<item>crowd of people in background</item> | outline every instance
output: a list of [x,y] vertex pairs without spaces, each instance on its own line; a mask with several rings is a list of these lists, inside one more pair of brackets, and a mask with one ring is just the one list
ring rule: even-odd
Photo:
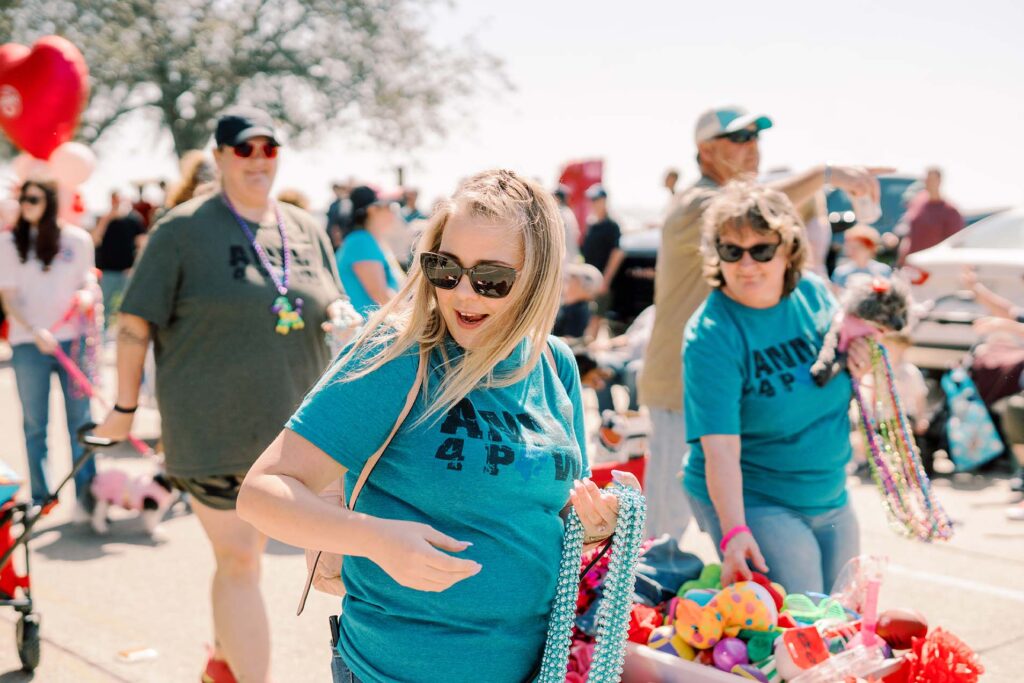
[[[18,188],[19,216],[9,235],[0,235],[0,289],[23,417],[32,499],[41,505],[50,494],[46,440],[50,375],[59,375],[75,457],[82,452],[74,433],[96,417],[99,435],[123,440],[137,411],[147,349],[153,341],[165,471],[175,487],[188,493],[217,560],[212,595],[215,640],[204,675],[212,682],[268,679],[270,625],[258,586],[260,558],[269,533],[302,544],[321,534],[355,528],[346,516],[318,529],[315,492],[346,469],[358,472],[392,425],[360,410],[371,430],[355,452],[332,421],[354,396],[393,418],[418,366],[414,346],[439,379],[440,399],[416,408],[422,413],[455,410],[464,397],[510,410],[510,388],[470,389],[499,365],[530,385],[535,408],[556,414],[561,400],[571,400],[574,419],[550,437],[576,454],[577,478],[588,468],[580,387],[595,391],[598,411],[645,417],[649,439],[647,534],[680,539],[692,519],[716,541],[726,582],[762,571],[792,590],[823,592],[859,547],[858,525],[846,493],[847,471],[866,471],[864,446],[850,436],[851,379],[870,383],[867,345],[854,345],[841,377],[822,388],[792,378],[815,354],[844,289],[857,278],[889,278],[912,255],[962,230],[965,219],[941,192],[942,170],[931,168],[892,235],[859,221],[835,239],[824,200],[827,187],[877,205],[882,168],[822,163],[759,186],[759,137],[774,126],[771,118],[733,106],[705,111],[694,128],[699,178],[679,190],[680,171],[669,168],[652,303],[632,320],[620,319],[612,298],[627,256],[611,190],[602,183],[586,189],[588,223],[579,224],[566,186],[549,189],[504,171],[475,176],[452,197],[426,209],[413,186],[389,193],[355,180],[334,183],[325,217],[314,219],[307,194],[292,188],[271,195],[281,144],[272,119],[260,110],[234,109],[217,120],[214,150],[184,154],[177,185],[159,184],[159,202],[117,188],[89,231],[57,222],[57,190],[45,180],[29,180]],[[117,400],[109,415],[97,416],[54,354],[56,349],[83,365],[89,341],[73,313],[87,306],[89,291],[101,302],[110,340],[116,336]],[[375,646],[376,601],[394,598],[358,583],[376,571],[365,558],[351,570],[358,586],[334,666],[350,678],[386,669],[387,654]],[[375,549],[357,540],[337,548],[370,558],[398,581],[452,584],[478,572],[476,563],[455,560],[441,570],[402,566],[402,539],[433,529],[386,526],[389,541]],[[400,336],[361,337],[340,356],[332,373],[354,378],[308,392],[331,362],[323,334],[344,298],[372,328],[396,315],[408,325]],[[911,337],[901,332],[883,338],[914,433],[925,444],[937,425],[923,374],[905,356]],[[992,314],[974,323],[981,334],[1000,333],[1024,348],[1024,311],[966,272],[962,282]],[[1020,468],[1024,468],[1024,356],[1018,353],[1016,382],[993,390],[991,405]],[[597,531],[609,518],[599,494],[574,488],[572,501]],[[548,544],[537,551],[556,572],[556,530],[543,521],[542,507],[523,507]],[[496,559],[520,551],[517,542],[492,547],[469,531],[433,544],[458,553],[470,536]],[[413,454],[438,436],[415,420],[399,432],[398,448]],[[788,367],[765,377],[752,363],[751,349],[779,353]],[[75,477],[79,518],[90,513],[91,463]],[[522,665],[529,652],[493,654],[498,678]],[[468,348],[487,355],[468,375],[449,362]],[[278,513],[309,519],[306,531],[286,530],[273,520]],[[476,333],[488,318],[502,321],[514,336]],[[234,509],[247,475],[266,448],[249,481],[245,518]],[[426,596],[415,608],[428,621],[440,613]],[[560,480],[544,494],[554,502],[570,490]],[[502,608],[525,622],[535,616],[510,603]],[[423,502],[424,526],[443,513]],[[549,395],[551,372],[566,394]],[[394,472],[393,486],[417,488]],[[1024,520],[1024,502],[1007,513]],[[513,225],[519,242],[501,240]],[[378,513],[396,509],[383,496]],[[502,527],[497,507],[487,523]],[[548,591],[548,576],[530,589]],[[557,252],[559,264],[538,261]],[[458,466],[462,452],[445,455]],[[544,344],[548,331],[562,341]]]

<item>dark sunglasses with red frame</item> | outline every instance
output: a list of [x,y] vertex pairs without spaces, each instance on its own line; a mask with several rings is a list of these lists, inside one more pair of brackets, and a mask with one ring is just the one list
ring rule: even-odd
[[277,155],[279,145],[271,142],[266,142],[259,145],[255,145],[249,142],[242,142],[232,147],[235,156],[241,158],[250,158],[257,149],[261,149],[264,157],[268,159],[274,159]]

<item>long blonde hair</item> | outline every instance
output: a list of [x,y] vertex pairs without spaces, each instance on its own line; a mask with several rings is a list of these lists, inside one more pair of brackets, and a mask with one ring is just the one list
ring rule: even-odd
[[[440,203],[422,234],[408,278],[395,297],[372,315],[340,363],[345,366],[357,358],[355,369],[336,379],[348,382],[368,374],[418,345],[422,364],[438,349],[443,360],[443,377],[435,389],[428,387],[427,377],[423,383],[423,396],[435,395],[418,423],[445,413],[482,383],[489,387],[506,387],[528,376],[543,352],[558,309],[565,247],[563,222],[554,197],[537,183],[507,170],[488,170],[465,180],[450,199]],[[445,342],[450,333],[439,308],[434,287],[423,276],[418,263],[418,254],[427,251],[438,252],[446,225],[455,213],[504,224],[520,237],[525,260],[509,296],[508,305],[481,330],[479,347],[456,358],[449,357]],[[515,371],[499,376],[494,372],[496,364],[508,357],[524,338],[530,340],[530,356]]]

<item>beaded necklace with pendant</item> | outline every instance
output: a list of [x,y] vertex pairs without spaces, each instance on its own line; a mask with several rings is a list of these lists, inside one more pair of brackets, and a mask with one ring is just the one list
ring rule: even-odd
[[274,211],[282,246],[283,259],[280,279],[275,273],[267,253],[257,241],[246,220],[241,217],[226,194],[221,193],[222,199],[251,244],[263,267],[275,285],[278,295],[270,309],[273,314],[277,316],[275,331],[279,334],[286,335],[293,330],[301,330],[305,327],[301,315],[304,301],[297,296],[293,305],[288,296],[288,289],[291,258],[286,231],[279,206],[274,203]]

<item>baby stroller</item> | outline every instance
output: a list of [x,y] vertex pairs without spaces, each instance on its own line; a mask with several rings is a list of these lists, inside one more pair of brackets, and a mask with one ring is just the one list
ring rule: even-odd
[[[19,476],[5,463],[0,460],[0,606],[10,606],[21,614],[16,627],[16,645],[23,670],[30,672],[38,667],[40,659],[40,615],[34,611],[31,591],[29,542],[34,526],[57,505],[59,492],[93,456],[93,447],[110,445],[107,441],[84,434],[96,426],[91,424],[83,427],[77,436],[88,448],[74,465],[71,471],[49,495],[42,506],[22,501],[16,501],[15,497],[23,482]],[[24,574],[19,574],[14,565],[13,557],[20,547],[24,551],[23,560]]]

